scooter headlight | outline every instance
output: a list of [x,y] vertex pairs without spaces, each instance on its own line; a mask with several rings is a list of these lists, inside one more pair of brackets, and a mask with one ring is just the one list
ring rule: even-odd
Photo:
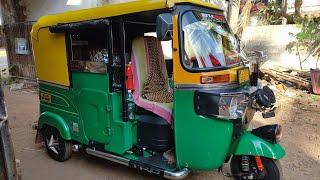
[[245,94],[241,93],[232,93],[234,94],[228,93],[230,94],[223,93],[205,92],[196,92],[195,95],[195,111],[200,115],[208,116],[212,116],[224,119],[235,119],[242,118],[248,105],[249,99]]
[[216,116],[224,118],[233,119],[242,118],[243,116],[248,103],[248,99],[245,95],[241,94],[242,95],[225,95],[221,96],[219,102],[219,114]]

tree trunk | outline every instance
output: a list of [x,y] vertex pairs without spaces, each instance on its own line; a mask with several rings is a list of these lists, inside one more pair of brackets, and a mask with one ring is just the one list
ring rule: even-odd
[[240,0],[229,0],[228,13],[228,20],[231,28],[233,32],[237,32],[238,27],[236,26],[238,26],[238,22],[240,9]]
[[283,0],[281,6],[281,10],[283,15],[285,15],[287,13],[288,1],[289,0]]
[[300,17],[301,15],[301,9],[303,2],[303,0],[295,0],[294,6],[295,8],[295,15]]

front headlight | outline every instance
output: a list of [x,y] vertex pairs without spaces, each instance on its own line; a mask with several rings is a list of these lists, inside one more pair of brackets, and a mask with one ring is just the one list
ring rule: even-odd
[[246,108],[248,104],[248,99],[246,95],[241,94],[239,95],[221,95],[219,103],[219,113],[217,116],[224,118],[233,119],[242,118],[244,114]]
[[205,116],[212,116],[225,119],[235,119],[242,118],[248,105],[249,99],[244,93],[228,93],[206,92],[208,91],[201,92],[199,91],[195,93],[195,110],[197,114]]

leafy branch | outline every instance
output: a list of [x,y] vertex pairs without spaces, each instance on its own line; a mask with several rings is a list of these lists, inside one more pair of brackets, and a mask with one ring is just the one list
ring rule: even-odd
[[[289,52],[296,50],[299,58],[300,63],[300,67],[302,70],[302,63],[306,61],[310,56],[313,56],[317,58],[316,64],[316,68],[318,68],[317,65],[319,60],[320,54],[320,17],[311,17],[305,16],[296,20],[297,24],[297,25],[301,30],[300,32],[295,35],[291,33],[290,35],[294,37],[295,37],[295,41],[289,43],[286,48]],[[306,51],[308,55],[304,58],[301,57],[301,51]]]

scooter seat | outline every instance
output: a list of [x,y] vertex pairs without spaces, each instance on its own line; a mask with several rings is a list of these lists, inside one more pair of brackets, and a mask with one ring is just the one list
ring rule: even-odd
[[[146,49],[146,38],[155,38],[153,37],[138,37],[133,40],[132,45],[132,50],[131,57],[132,67],[134,79],[133,78],[135,91],[133,92],[134,100],[135,104],[138,106],[154,113],[165,119],[172,126],[173,115],[172,117],[173,102],[166,103],[162,103],[151,101],[147,99],[142,96],[143,87],[148,77],[148,73],[150,72],[149,61],[149,56]],[[168,83],[168,78],[165,61],[162,53],[162,49],[158,49],[159,52],[161,52],[162,58],[159,58],[159,63],[162,74]],[[158,43],[156,47],[161,48],[161,45],[160,41],[152,41]],[[153,52],[148,52],[151,53]]]

